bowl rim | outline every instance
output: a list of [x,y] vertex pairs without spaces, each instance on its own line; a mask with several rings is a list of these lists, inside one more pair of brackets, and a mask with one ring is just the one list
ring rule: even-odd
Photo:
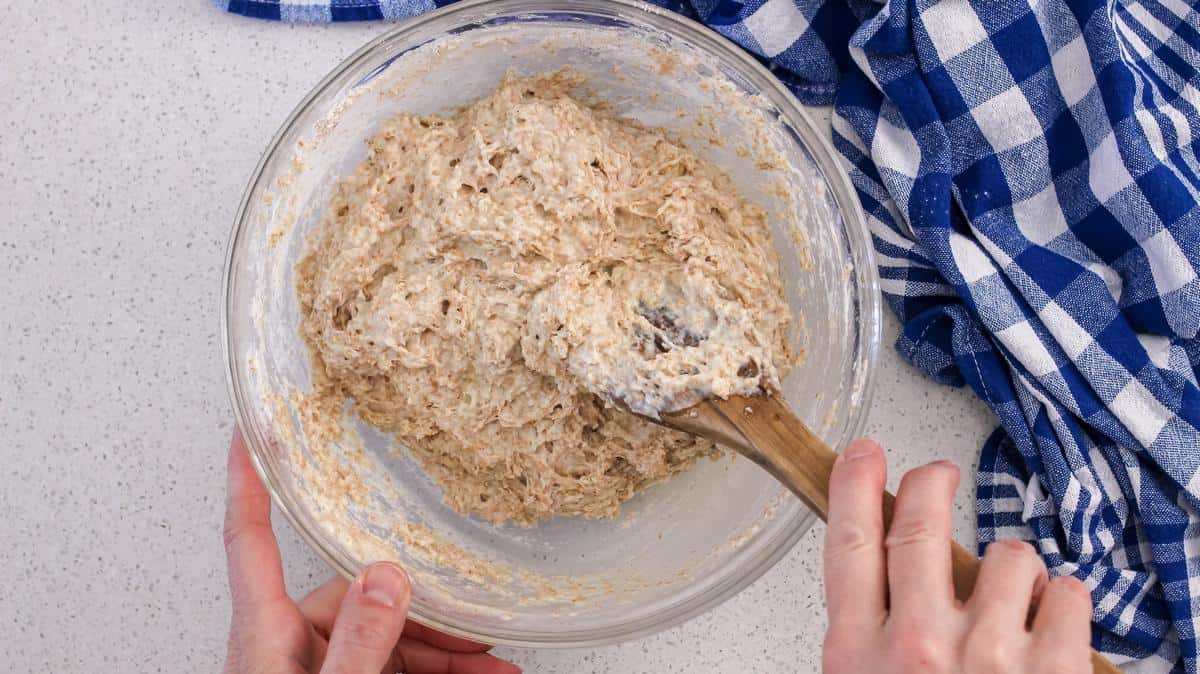
[[[237,271],[233,264],[255,196],[268,187],[262,183],[265,172],[279,154],[291,148],[282,144],[302,115],[345,73],[373,54],[380,45],[461,14],[473,17],[485,9],[487,18],[544,13],[631,13],[653,23],[653,27],[709,53],[732,59],[759,77],[755,83],[773,90],[772,104],[778,106],[781,119],[795,128],[802,145],[833,192],[845,232],[857,289],[856,304],[861,318],[853,360],[862,364],[845,434],[849,438],[861,436],[875,391],[875,375],[881,328],[881,302],[878,272],[863,209],[844,166],[803,105],[767,68],[736,44],[690,18],[640,0],[465,0],[401,21],[355,50],[315,84],[284,120],[265,148],[244,190],[226,246],[219,317],[220,342],[226,373],[226,385],[237,425],[244,438],[252,464],[278,510],[309,547],[340,575],[353,579],[353,567],[335,555],[285,501],[279,480],[264,458],[256,426],[247,423],[249,404],[240,385],[230,326],[231,298]],[[514,647],[570,648],[606,645],[643,637],[682,624],[730,599],[768,571],[789,552],[817,519],[811,510],[783,529],[777,541],[743,568],[741,575],[732,575],[703,594],[671,606],[668,610],[598,631],[590,629],[567,633],[530,633],[488,629],[474,630],[464,624],[426,611],[414,601],[408,616],[420,623],[459,637]],[[449,29],[471,25],[460,22]]]

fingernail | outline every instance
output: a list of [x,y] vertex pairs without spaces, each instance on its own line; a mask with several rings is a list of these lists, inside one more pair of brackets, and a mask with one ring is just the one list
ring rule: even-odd
[[931,465],[949,468],[957,469],[958,465],[954,462],[950,460],[939,460],[931,463]]
[[873,442],[865,441],[853,443],[839,455],[839,460],[848,461],[852,461],[874,455],[878,451],[878,447]]
[[364,596],[371,601],[390,608],[396,607],[409,588],[409,581],[404,571],[394,564],[385,562],[375,564],[367,569],[362,580]]

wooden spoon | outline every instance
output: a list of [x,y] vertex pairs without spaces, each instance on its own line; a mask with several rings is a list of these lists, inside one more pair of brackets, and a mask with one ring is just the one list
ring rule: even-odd
[[[823,520],[827,519],[829,500],[829,478],[837,455],[805,425],[776,394],[705,400],[680,411],[662,414],[657,422],[668,427],[706,438],[737,451],[766,469]],[[979,571],[979,559],[952,540],[951,545],[953,587],[957,598],[965,602],[972,593]],[[1119,674],[1119,670],[1106,659],[1092,651],[1093,671],[1099,674]],[[883,517],[885,526],[891,526],[895,497],[886,491],[883,495]]]

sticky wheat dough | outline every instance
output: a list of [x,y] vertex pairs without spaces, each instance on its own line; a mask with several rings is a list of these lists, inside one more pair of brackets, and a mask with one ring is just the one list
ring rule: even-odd
[[[369,144],[368,156],[353,174],[335,186],[326,216],[310,235],[296,273],[302,332],[314,360],[314,395],[339,402],[349,397],[358,416],[396,437],[442,489],[449,506],[493,521],[529,525],[554,516],[611,517],[636,492],[721,452],[713,443],[659,427],[614,406],[598,394],[612,388],[649,401],[643,411],[653,414],[689,389],[727,395],[758,384],[742,369],[749,357],[769,384],[792,362],[787,337],[789,319],[765,212],[739,195],[726,174],[662,133],[570,97],[581,78],[561,72],[530,78],[506,78],[495,92],[449,117],[402,114],[384,124]],[[663,313],[687,330],[662,324]],[[692,339],[690,329],[714,339]]]

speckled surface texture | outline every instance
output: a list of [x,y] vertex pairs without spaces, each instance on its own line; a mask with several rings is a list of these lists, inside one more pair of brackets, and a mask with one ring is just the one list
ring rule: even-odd
[[[218,341],[219,282],[226,238],[246,179],[273,132],[309,88],[344,56],[386,27],[379,24],[294,27],[226,16],[203,0],[163,3],[101,1],[84,3],[12,3],[3,10],[7,36],[0,48],[0,284],[0,558],[7,577],[0,585],[0,660],[8,672],[217,672],[222,659],[229,612],[220,539],[225,448],[232,428]],[[702,617],[654,637],[613,647],[559,652],[500,649],[530,672],[815,672],[825,620],[819,580],[821,528],[816,528],[777,567],[737,597]],[[889,449],[894,487],[902,470],[936,458],[957,459],[970,482],[978,448],[994,422],[967,392],[936,387],[905,366],[888,347],[882,357],[870,430]],[[322,562],[276,517],[290,585],[301,593],[329,575]],[[962,488],[957,501],[956,533],[963,542],[973,541],[971,489]],[[889,345],[897,328],[889,318],[883,339]]]

